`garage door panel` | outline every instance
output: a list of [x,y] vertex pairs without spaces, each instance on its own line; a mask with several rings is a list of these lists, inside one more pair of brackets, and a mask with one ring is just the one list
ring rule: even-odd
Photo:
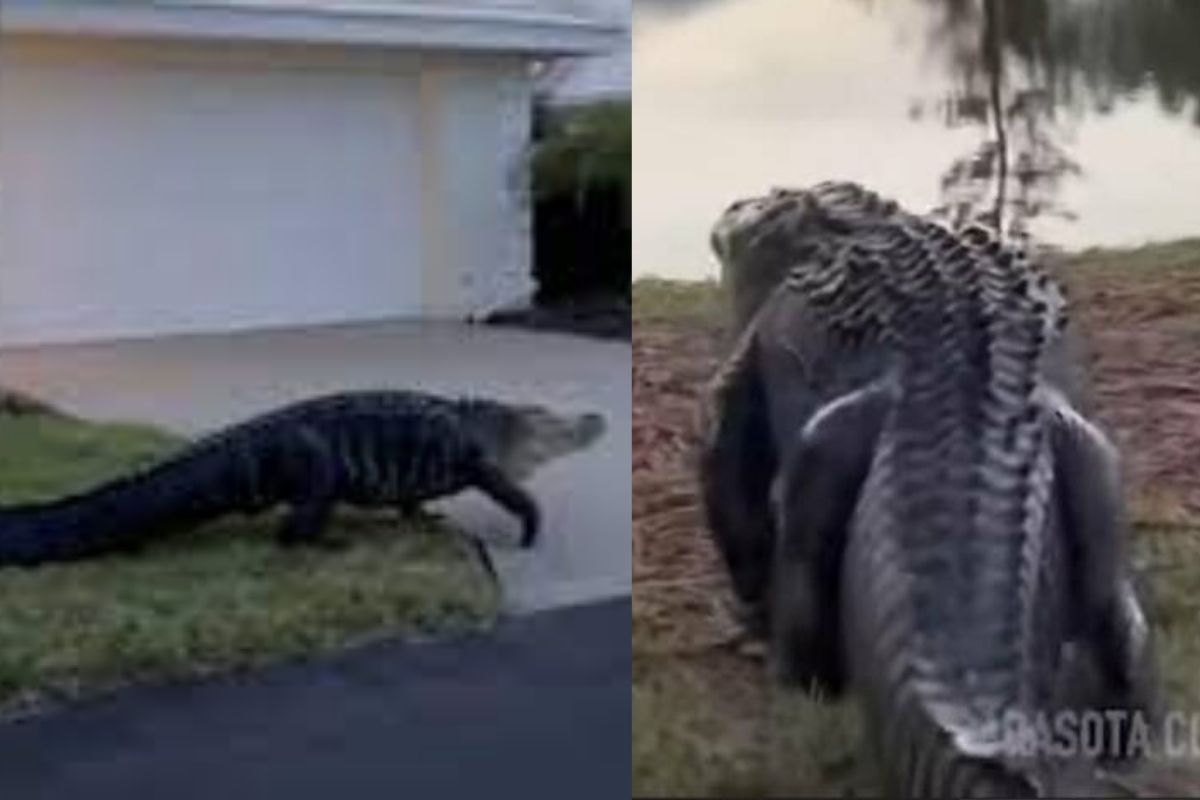
[[421,303],[416,76],[355,72],[108,63],[25,63],[6,56],[0,88],[0,341],[63,340],[418,314]]

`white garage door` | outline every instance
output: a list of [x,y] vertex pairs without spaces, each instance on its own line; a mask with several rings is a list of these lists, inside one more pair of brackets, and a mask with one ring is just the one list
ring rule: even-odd
[[73,340],[412,315],[421,305],[417,85],[415,75],[344,70],[150,64],[140,59],[73,60],[10,48],[0,69],[0,344]]

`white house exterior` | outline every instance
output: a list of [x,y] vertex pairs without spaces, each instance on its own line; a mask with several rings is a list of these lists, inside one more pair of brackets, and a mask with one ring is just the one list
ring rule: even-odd
[[421,4],[366,2],[289,4],[264,0],[158,3],[123,0],[2,0],[0,21],[0,346],[402,317],[471,317],[520,300],[531,292],[528,211],[524,191],[532,63],[546,57],[604,52],[623,45],[624,29],[548,0],[428,0]]

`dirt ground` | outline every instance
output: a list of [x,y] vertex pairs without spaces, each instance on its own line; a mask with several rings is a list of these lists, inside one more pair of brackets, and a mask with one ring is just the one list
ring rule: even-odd
[[1095,264],[1084,260],[1063,270],[1073,303],[1089,341],[1099,417],[1116,439],[1124,457],[1133,496],[1159,498],[1175,509],[1160,509],[1169,513],[1184,509],[1192,514],[1200,514],[1200,258],[1183,255],[1173,259],[1168,252],[1160,265],[1138,265],[1128,268],[1118,259],[1100,257]]
[[[646,313],[647,291],[635,292],[633,402],[635,724],[640,689],[660,678],[663,663],[670,662],[674,673],[698,684],[697,698],[735,697],[743,713],[766,702],[761,662],[739,654],[731,601],[717,557],[705,530],[695,491],[694,466],[699,393],[727,347],[718,314],[679,314],[680,298],[673,298],[670,313]],[[1144,525],[1183,525],[1200,516],[1200,242],[1120,253],[1096,252],[1070,258],[1061,268],[1075,312],[1086,335],[1098,416],[1122,448],[1135,514]],[[635,751],[635,790],[664,793],[661,774],[641,786]],[[688,290],[712,307],[712,286]]]

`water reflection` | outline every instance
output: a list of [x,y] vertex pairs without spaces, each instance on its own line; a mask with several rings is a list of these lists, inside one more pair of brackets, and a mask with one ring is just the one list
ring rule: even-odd
[[804,0],[638,0],[635,9],[635,271],[682,275],[712,271],[703,243],[706,226],[729,199],[766,188],[841,176],[866,181],[916,208],[936,208],[949,218],[981,217],[998,223],[1013,236],[1035,235],[1068,246],[1123,243],[1200,233],[1200,213],[1192,205],[1191,192],[1200,185],[1200,21],[1200,3],[1193,0]]
[[[1193,44],[1200,31],[1200,3],[1172,0],[1122,0],[1102,2],[1055,2],[1051,0],[922,0],[932,17],[925,36],[927,49],[957,81],[952,93],[935,104],[940,117],[948,125],[971,124],[979,127],[982,135],[976,148],[954,160],[942,175],[940,213],[958,224],[971,217],[990,223],[1017,238],[1027,237],[1032,221],[1049,215],[1072,221],[1077,216],[1058,201],[1062,180],[1083,174],[1065,143],[1064,114],[1076,118],[1087,108],[1109,114],[1122,102],[1136,102],[1142,92],[1151,89],[1165,113],[1179,114],[1191,107],[1191,122],[1200,125],[1200,51]],[[919,98],[913,105],[913,115],[920,117],[926,105]]]

